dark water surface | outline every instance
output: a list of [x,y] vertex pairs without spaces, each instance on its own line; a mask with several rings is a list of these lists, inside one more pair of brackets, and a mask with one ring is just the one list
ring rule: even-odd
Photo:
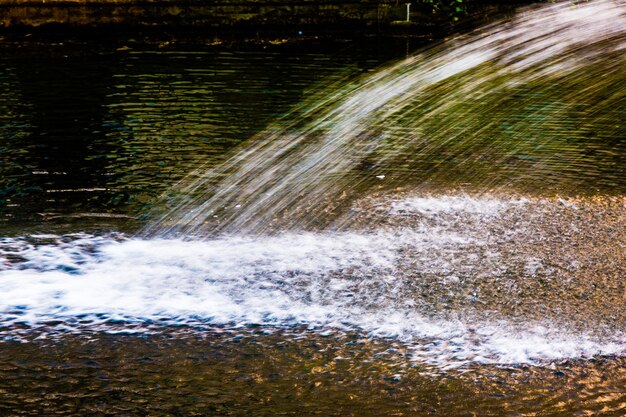
[[[567,79],[547,90],[520,85],[515,96],[499,98],[499,109],[479,102],[457,128],[491,127],[482,141],[438,147],[431,153],[402,154],[403,165],[383,167],[377,174],[400,177],[391,187],[432,180],[426,190],[505,188],[505,197],[404,195],[405,187],[388,199],[389,187],[353,206],[352,232],[323,235],[305,233],[257,240],[231,238],[199,243],[133,239],[131,234],[144,224],[159,196],[195,168],[224,161],[229,152],[311,96],[323,96],[327,85],[341,85],[423,46],[416,41],[372,39],[358,42],[320,42],[228,48],[194,43],[155,43],[123,39],[105,44],[74,40],[53,43],[24,42],[0,45],[0,215],[1,295],[0,348],[0,415],[210,416],[214,415],[493,416],[624,416],[626,411],[624,198],[626,190],[623,91],[626,87],[623,66],[606,71],[605,93],[589,94],[578,111],[561,112],[553,97],[569,98]],[[530,135],[529,142],[513,145],[505,139],[507,130],[516,141],[522,133]],[[437,131],[453,123],[444,117],[427,128]]]
[[32,43],[3,45],[0,57],[0,126],[2,163],[0,167],[2,223],[6,226],[32,227],[39,232],[61,227],[68,215],[78,222],[88,218],[105,225],[113,220],[95,218],[109,214],[135,217],[144,214],[159,195],[199,165],[223,160],[226,152],[260,131],[271,121],[283,115],[304,97],[316,92],[314,87],[360,75],[393,58],[402,58],[412,43],[404,40],[358,43],[309,42],[303,45],[259,45],[232,49],[194,44],[145,43],[129,40],[105,45],[81,42],[75,39],[51,44]]

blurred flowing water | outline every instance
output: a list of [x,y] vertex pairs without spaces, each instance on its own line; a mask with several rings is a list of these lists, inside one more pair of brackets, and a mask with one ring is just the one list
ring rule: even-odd
[[[611,1],[599,1],[577,5],[559,4],[520,14],[509,22],[496,24],[400,61],[355,83],[331,87],[312,100],[301,105],[277,125],[271,125],[225,164],[194,173],[179,185],[180,202],[147,228],[147,234],[201,236],[221,231],[229,233],[263,233],[274,228],[281,231],[309,229],[327,225],[335,208],[382,179],[398,184],[418,186],[421,181],[437,182],[442,175],[447,186],[462,184],[481,190],[535,187],[549,188],[556,175],[561,183],[563,175],[583,164],[596,165],[586,149],[599,142],[609,146],[623,138],[623,128],[618,118],[623,114],[625,69],[624,62],[626,17],[623,4]],[[601,185],[624,185],[623,171],[605,173],[596,167],[585,173]],[[571,143],[585,142],[577,155],[567,155]],[[624,162],[621,154],[609,165],[614,166]],[[454,179],[448,171],[463,173]],[[538,177],[527,183],[526,176]],[[579,174],[571,182],[581,181]],[[222,180],[213,188],[215,179]]]
[[508,20],[429,47],[397,40],[271,46],[229,49],[193,42],[153,43],[139,39],[117,39],[105,45],[73,41],[4,45],[0,59],[0,114],[3,236],[0,246],[0,412],[9,415],[508,415],[623,415],[626,409],[626,198],[624,106],[625,84],[626,8],[621,1],[598,1],[554,4],[522,11]]

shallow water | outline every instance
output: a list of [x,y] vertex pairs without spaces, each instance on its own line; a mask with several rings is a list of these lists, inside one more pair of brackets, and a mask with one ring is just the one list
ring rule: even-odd
[[39,341],[26,344],[4,343],[0,366],[3,376],[0,388],[4,397],[0,407],[10,415],[156,415],[325,415],[374,416],[387,415],[480,416],[529,415],[556,416],[589,415],[622,416],[626,407],[623,390],[626,377],[623,359],[600,358],[545,367],[483,367],[479,370],[436,374],[408,360],[402,347],[392,342],[350,335],[334,338],[314,336],[295,338],[282,335],[263,335],[256,332],[219,332],[207,332],[200,338],[178,334],[144,338],[117,335],[97,334],[84,339],[67,339],[54,343]]
[[[106,45],[67,39],[60,44],[3,45],[0,61],[0,112],[2,204],[0,251],[0,413],[11,415],[468,415],[622,416],[626,411],[626,286],[626,219],[623,109],[625,74],[621,31],[603,39],[602,30],[616,30],[615,20],[588,33],[594,48],[570,46],[562,57],[573,59],[573,70],[542,85],[533,68],[530,84],[519,81],[506,90],[462,101],[462,76],[421,95],[425,102],[404,101],[383,147],[339,154],[349,158],[349,169],[311,179],[310,184],[350,185],[355,190],[319,216],[305,210],[273,218],[272,233],[241,234],[230,223],[218,237],[160,236],[177,219],[153,222],[169,202],[180,203],[178,190],[204,184],[189,195],[210,194],[238,168],[222,162],[255,149],[260,139],[295,128],[293,122],[332,91],[359,91],[378,67],[402,69],[395,76],[416,75],[407,63],[448,58],[445,45],[412,54],[419,45],[400,40],[307,44],[224,49],[195,42],[158,43],[120,38]],[[419,112],[438,102],[438,91],[455,100],[450,113],[435,106],[430,120]],[[315,134],[294,150],[296,156],[316,158]],[[469,135],[470,141],[446,141],[447,134]],[[409,143],[417,130],[433,140]],[[481,70],[468,76],[498,84]],[[604,12],[616,2],[591,2]],[[428,124],[405,123],[417,114]],[[147,225],[152,237],[134,233]],[[589,24],[606,21],[600,12]],[[558,35],[572,32],[568,22]],[[386,134],[377,121],[377,134]]]

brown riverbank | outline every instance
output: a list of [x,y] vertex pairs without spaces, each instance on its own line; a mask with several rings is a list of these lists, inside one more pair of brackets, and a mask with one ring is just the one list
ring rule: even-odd
[[0,28],[6,30],[45,28],[139,28],[143,29],[168,28],[203,28],[221,33],[269,31],[276,33],[322,33],[333,31],[376,33],[425,34],[448,29],[452,26],[480,20],[488,20],[495,15],[510,12],[516,7],[529,2],[523,0],[508,2],[489,0],[478,0],[463,2],[414,2],[409,8],[404,2],[371,0],[324,0],[320,1],[302,0],[297,1],[281,0],[222,0],[216,1],[194,0],[0,0]]

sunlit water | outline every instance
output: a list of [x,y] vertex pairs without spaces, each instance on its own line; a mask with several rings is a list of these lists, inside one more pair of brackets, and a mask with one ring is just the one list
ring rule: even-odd
[[[0,239],[0,411],[10,415],[127,414],[386,415],[623,415],[625,410],[626,300],[626,218],[623,110],[625,85],[624,60],[626,20],[623,2],[599,1],[548,5],[373,70],[388,56],[335,50],[282,57],[281,53],[132,49],[123,44],[113,55],[102,54],[100,69],[68,62],[62,51],[50,57],[54,89],[80,98],[77,109],[62,107],[51,94],[34,90],[39,76],[30,56],[17,54],[2,62],[3,207],[5,238]],[[78,80],[91,71],[101,75],[82,84],[59,74],[70,74]],[[82,85],[92,88],[89,98],[78,93]]]

